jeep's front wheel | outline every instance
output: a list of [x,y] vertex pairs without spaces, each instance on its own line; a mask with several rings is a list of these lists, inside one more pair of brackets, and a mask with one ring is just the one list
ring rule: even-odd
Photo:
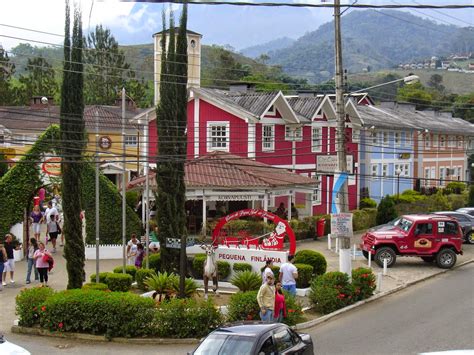
[[457,259],[456,253],[453,250],[445,248],[438,252],[436,256],[436,263],[438,267],[444,269],[448,269],[452,268],[455,264]]
[[474,244],[474,232],[471,231],[471,232],[466,235],[466,242],[469,244]]
[[424,256],[426,257],[421,257],[421,259],[425,262],[430,263],[434,261],[435,259],[435,257],[433,256]]
[[382,247],[378,249],[377,250],[375,254],[375,260],[377,264],[381,267],[383,267],[384,261],[384,259],[387,259],[387,267],[390,267],[394,265],[396,260],[396,254],[394,250],[392,248],[388,247]]

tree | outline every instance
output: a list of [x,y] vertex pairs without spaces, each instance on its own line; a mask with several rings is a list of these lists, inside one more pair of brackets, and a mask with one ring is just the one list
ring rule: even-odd
[[64,221],[63,231],[66,242],[64,250],[68,275],[67,289],[80,288],[85,279],[84,266],[85,258],[82,234],[82,223],[80,217],[80,213],[82,209],[81,197],[81,179],[83,155],[86,140],[84,119],[83,115],[84,109],[84,102],[83,89],[84,79],[82,57],[83,42],[81,16],[81,11],[75,7],[72,37],[72,44],[70,36],[70,9],[68,0],[66,0],[63,78],[61,93],[60,122],[61,149],[60,149],[62,160],[61,168],[62,178],[62,190]]
[[444,85],[442,85],[443,80],[443,76],[439,74],[432,74],[430,78],[427,84],[427,85],[440,93],[442,93],[446,90],[445,89]]
[[474,123],[474,92],[472,93],[463,95],[459,95],[455,100],[453,107],[453,116],[462,118],[469,122]]
[[4,176],[8,170],[9,168],[8,166],[7,159],[6,155],[2,152],[0,152],[0,178]]
[[[180,250],[166,248],[166,238],[185,238],[184,199],[184,160],[186,155],[184,130],[186,126],[186,116],[180,117],[186,114],[186,94],[180,86],[183,85],[186,91],[187,74],[187,57],[186,45],[183,46],[181,33],[184,25],[184,36],[186,36],[186,5],[184,5],[180,28],[178,37],[180,52],[175,51],[176,37],[173,14],[170,14],[169,31],[165,30],[166,22],[165,16],[163,12],[162,51],[160,97],[160,101],[156,109],[158,142],[158,149],[156,177],[157,181],[157,204],[160,208],[157,213],[158,236],[161,246],[161,260],[162,270],[170,272],[177,272],[180,268]],[[168,40],[169,46],[165,46]]]
[[22,87],[20,90],[21,94],[18,99],[21,104],[27,104],[32,96],[54,96],[58,88],[55,76],[55,71],[51,65],[41,56],[34,58],[28,58],[25,74],[20,76],[19,81]]
[[408,102],[416,104],[416,110],[423,110],[427,108],[431,105],[433,98],[432,94],[427,91],[422,84],[418,82],[410,85],[405,85],[398,89],[397,96],[397,100],[403,102]]
[[11,78],[15,72],[15,66],[12,62],[11,64],[8,54],[0,44],[0,106],[10,105],[13,98],[13,90],[10,81]]
[[376,219],[377,224],[384,224],[396,218],[397,217],[397,213],[395,209],[395,202],[393,198],[391,196],[387,195],[387,196],[383,197],[379,204],[377,208],[377,212]]

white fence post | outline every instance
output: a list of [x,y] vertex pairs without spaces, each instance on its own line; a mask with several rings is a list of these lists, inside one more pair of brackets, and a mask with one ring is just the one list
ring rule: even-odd
[[387,271],[388,259],[384,258],[383,261],[383,275],[387,275]]
[[368,268],[371,268],[371,263],[372,255],[369,251],[368,253]]
[[377,283],[376,290],[377,292],[381,292],[382,282],[382,273],[378,273],[377,276]]
[[354,244],[353,247],[353,260],[356,260],[356,244]]
[[331,250],[332,249],[331,240],[331,234],[328,234],[328,250]]
[[335,251],[338,255],[339,252],[339,238],[336,238]]

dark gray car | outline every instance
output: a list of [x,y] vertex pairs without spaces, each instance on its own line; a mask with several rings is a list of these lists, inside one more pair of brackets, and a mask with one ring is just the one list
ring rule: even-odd
[[463,232],[463,236],[465,241],[470,244],[474,244],[474,217],[466,213],[461,212],[458,210],[456,211],[446,211],[434,212],[435,214],[448,216],[456,219],[461,227]]
[[474,207],[463,207],[465,208],[460,208],[456,210],[456,212],[460,212],[470,214],[468,215],[474,216]]
[[299,334],[284,324],[280,323],[268,324],[260,322],[238,322],[220,327],[208,335],[191,354],[208,355],[229,355],[240,354],[244,355],[275,354],[291,354],[310,355],[314,354],[312,338],[307,334]]

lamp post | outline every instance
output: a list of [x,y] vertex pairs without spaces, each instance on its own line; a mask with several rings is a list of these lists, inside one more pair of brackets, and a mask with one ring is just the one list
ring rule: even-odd
[[375,88],[403,81],[405,84],[410,85],[419,81],[419,77],[416,75],[408,75],[408,76],[394,80],[387,82],[379,84],[365,88],[354,91],[353,90],[350,94],[358,93],[366,91]]
[[398,168],[395,171],[396,176],[397,174],[397,200],[399,197],[399,185],[401,170],[402,169]]

